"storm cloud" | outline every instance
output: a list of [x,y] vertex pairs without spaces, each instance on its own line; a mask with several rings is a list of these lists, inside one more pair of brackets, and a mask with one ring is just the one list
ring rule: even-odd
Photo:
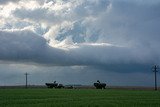
[[[71,48],[65,49],[57,48],[49,46],[49,45],[45,38],[42,37],[31,31],[27,30],[21,30],[9,31],[5,30],[7,31],[1,31],[0,34],[1,41],[0,42],[0,51],[1,49],[0,56],[1,60],[8,61],[13,61],[28,62],[46,65],[69,66],[99,66],[103,68],[109,69],[110,67],[108,66],[116,66],[121,65],[121,68],[124,68],[124,66],[133,64],[154,64],[154,60],[158,60],[157,59],[153,59],[152,54],[151,52],[143,53],[144,54],[140,54],[138,53],[143,51],[141,51],[133,48],[116,46],[110,44],[102,43],[86,44],[88,43],[79,44],[75,45]],[[131,67],[130,65],[128,68]]]
[[115,72],[120,74],[121,73],[142,73],[149,72],[148,69],[154,64],[160,64],[160,52],[159,48],[160,44],[160,32],[159,28],[160,22],[160,3],[158,0],[152,1],[148,0],[144,1],[134,0],[129,1],[125,0],[50,0],[28,0],[30,1],[18,0],[14,1],[14,4],[11,0],[1,1],[0,2],[0,59],[1,63],[6,63],[13,64],[11,63],[29,64],[42,67],[58,67],[62,72],[66,68],[71,71],[73,66],[73,68],[78,66],[77,71],[82,70],[80,74],[83,74],[85,70],[89,72],[91,71],[99,73]]
[[0,5],[6,4],[10,2],[17,2],[21,0],[0,0]]

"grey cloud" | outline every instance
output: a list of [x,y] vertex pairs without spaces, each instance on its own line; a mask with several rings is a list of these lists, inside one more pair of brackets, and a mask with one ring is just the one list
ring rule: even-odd
[[[131,70],[129,71],[129,68],[131,68],[135,66],[139,68],[140,68],[140,72],[146,66],[154,64],[156,60],[158,62],[160,58],[158,57],[152,57],[152,56],[151,52],[147,52],[142,54],[142,55],[138,53],[144,52],[142,51],[133,50],[133,48],[124,47],[112,46],[104,44],[95,45],[85,44],[81,44],[77,45],[77,48],[73,48],[66,50],[61,49],[57,48],[54,48],[48,45],[46,40],[42,37],[39,36],[32,31],[24,30],[17,31],[19,30],[11,32],[12,31],[1,31],[0,34],[0,60],[5,61],[11,61],[24,63],[27,62],[33,64],[33,63],[41,65],[45,65],[64,66],[90,66],[118,72],[130,72],[135,71],[137,70]],[[114,66],[118,66],[115,69]],[[120,70],[124,70],[125,71],[120,71]],[[124,66],[128,66],[127,68]]]
[[[62,2],[61,7],[63,8],[60,10],[56,10],[52,9],[52,7],[56,7],[56,5],[59,1],[57,0],[53,0],[54,3],[51,5],[47,7],[41,7],[33,9],[19,8],[13,11],[13,15],[19,18],[24,19],[29,19],[37,22],[42,21],[50,23],[57,24],[62,23],[64,21],[74,21],[85,18],[91,16],[95,16],[95,17],[106,10],[109,4],[110,4],[108,0],[100,0],[102,1],[92,0],[94,1],[89,0],[85,1],[86,0],[78,1],[74,1],[72,5],[71,3],[69,7],[62,6],[66,3],[70,3],[72,1],[61,1]],[[76,6],[76,7],[74,6],[75,4]],[[47,3],[50,1],[46,2]],[[58,4],[59,5],[60,7],[60,4]]]
[[[49,11],[49,7],[47,8],[40,7],[35,9],[28,9],[24,8],[16,9],[13,13],[15,18],[26,19],[33,21],[34,22],[29,24],[29,25],[37,23],[40,24],[47,21],[47,26],[53,26],[58,23],[59,27],[57,35],[52,35],[58,37],[51,39],[55,39],[59,42],[63,41],[67,39],[67,37],[71,37],[73,41],[72,45],[76,48],[69,48],[65,50],[60,48],[55,48],[48,45],[47,41],[43,37],[38,35],[41,31],[37,30],[35,33],[31,31],[27,30],[7,31],[0,31],[0,59],[3,64],[6,61],[12,61],[12,63],[18,62],[23,63],[27,63],[35,65],[42,67],[46,67],[46,69],[42,69],[50,73],[45,75],[51,79],[47,81],[52,81],[52,74],[56,74],[53,72],[55,71],[59,72],[53,78],[57,78],[57,79],[71,82],[73,80],[79,83],[87,78],[86,81],[91,81],[102,77],[102,80],[110,81],[111,83],[119,85],[119,81],[123,81],[124,83],[128,84],[127,80],[131,79],[130,80],[133,84],[141,84],[138,80],[145,82],[144,80],[149,77],[146,73],[150,72],[150,67],[154,64],[160,64],[160,53],[159,48],[160,32],[159,28],[160,22],[159,9],[160,11],[160,2],[153,3],[153,1],[148,0],[147,3],[145,2],[122,0],[123,1],[111,0],[110,2],[106,0],[92,0],[85,1],[85,0],[75,7],[70,8],[70,11],[61,11],[57,14],[53,11]],[[72,22],[71,29],[67,29],[68,26],[61,27],[60,25],[63,21]],[[69,67],[73,66],[85,66],[85,69],[77,69],[75,71]],[[103,43],[109,43],[114,44],[109,46]],[[69,0],[65,1],[62,2],[64,3],[72,2]],[[48,70],[48,66],[54,66],[54,67]],[[45,4],[41,1],[41,7]],[[63,17],[65,12],[67,17]],[[38,72],[41,68],[34,71]],[[109,75],[108,77],[108,73],[114,73]],[[148,79],[147,82],[151,80],[151,78]],[[51,0],[55,3],[57,1]],[[147,76],[143,77],[145,73]],[[134,83],[133,79],[137,82]],[[43,78],[43,75],[39,76]],[[150,86],[152,84],[149,82]],[[52,1],[48,0],[47,2]],[[126,78],[129,76],[129,79]],[[55,66],[57,66],[54,70]],[[122,79],[125,78],[126,80]]]
[[80,84],[91,85],[98,79],[101,81],[105,82],[109,86],[117,85],[120,86],[152,86],[153,84],[153,78],[152,71],[142,72],[134,72],[130,73],[126,72],[127,73],[115,72],[108,72],[105,70],[101,70],[93,68],[87,67],[80,68],[76,67],[77,68],[71,67],[51,67],[27,65],[15,64],[0,64],[0,69],[1,67],[0,74],[1,72],[0,79],[0,85],[24,85],[25,83],[25,77],[24,73],[27,72],[31,75],[28,76],[28,84],[33,85],[44,85],[44,83],[49,82],[53,82],[55,79],[58,83],[69,84]]
[[36,53],[39,50],[44,49],[44,47],[46,43],[46,41],[32,32],[28,31],[13,31],[15,32],[9,31],[0,31],[0,43],[1,47],[0,45],[1,52],[0,52],[1,54],[0,55],[1,59],[17,59],[21,58],[21,59],[25,58],[24,59],[31,56],[36,56],[35,52]]
[[51,15],[49,18],[48,16],[47,14],[48,12],[47,13],[48,9],[43,9],[39,8],[34,10],[29,9],[29,10],[24,9],[26,8],[20,8],[22,9],[18,9],[14,11],[14,15],[17,17],[24,19],[31,19],[35,21],[37,20],[38,21],[42,21],[40,20],[44,21],[42,20],[46,19],[50,20],[48,19],[50,18],[54,19],[54,14],[54,12],[52,16],[53,16],[52,18]]
[[[65,33],[62,32],[65,28],[59,30],[58,39],[59,40],[63,40],[68,36],[72,35],[73,41],[78,43],[81,42],[88,42],[88,41],[85,40],[88,39],[88,34],[89,36],[89,42],[103,42],[108,42],[119,45],[137,45],[137,47],[141,46],[142,47],[148,45],[149,45],[149,47],[153,48],[158,46],[159,34],[160,33],[158,29],[159,27],[159,3],[155,4],[148,4],[146,5],[145,3],[137,4],[140,2],[126,1],[115,1],[110,3],[111,5],[110,9],[106,12],[105,8],[101,15],[97,14],[96,20],[92,20],[94,21],[84,19],[76,21],[73,25],[73,29],[65,30]],[[83,9],[86,9],[84,8],[79,9],[83,11],[84,12],[78,12],[77,10],[77,13],[81,13],[83,17],[87,17],[88,16]],[[80,7],[82,6],[83,7],[88,6],[87,2],[86,5],[84,2],[84,5],[80,5]],[[94,9],[88,9],[92,11]],[[102,12],[100,11],[96,11],[100,13]],[[78,10],[79,6],[77,6]]]
[[1,49],[0,55],[0,59],[6,61],[14,61],[27,62],[44,63],[44,64],[46,63],[50,64],[50,63],[54,65],[55,64],[59,64],[59,59],[63,66],[62,58],[63,59],[65,59],[63,54],[65,53],[62,50],[54,48],[52,48],[48,45],[47,44],[46,40],[42,37],[39,36],[33,32],[28,30],[18,30],[16,31],[0,31],[0,51]]
[[159,64],[160,58],[157,54],[158,53],[160,52],[158,51],[157,50],[155,55],[152,51],[141,50],[136,48],[136,49],[132,47],[125,47],[107,46],[91,46],[83,45],[85,46],[81,46],[79,49],[75,49],[71,51],[73,55],[71,56],[77,55],[79,58],[81,62],[82,59],[82,62],[89,66],[91,66],[98,69],[102,69],[107,71],[122,72],[145,72],[149,70],[150,70],[150,66],[151,66],[154,64]]
[[6,4],[10,2],[17,2],[21,0],[0,0],[0,5]]
[[[41,22],[42,23],[46,23],[50,25],[55,24],[61,24],[64,20],[68,20],[67,21],[71,19],[67,18],[65,19],[63,15],[62,15],[63,13],[58,15],[57,16],[55,11],[50,12],[48,8],[39,8],[33,9],[35,10],[22,8],[20,9],[16,9],[13,13],[14,16],[19,18],[22,19],[27,19],[31,21],[33,21],[37,23]],[[67,15],[66,17],[68,17]]]
[[63,41],[64,40],[69,36],[71,36],[72,39],[74,43],[78,43],[91,42],[96,42],[98,39],[100,32],[100,30],[92,28],[88,25],[86,24],[84,24],[84,20],[79,20],[81,21],[76,21],[76,22],[72,24],[72,28],[69,29],[65,27],[61,27],[61,29],[59,31],[58,36],[57,34],[55,39],[59,41]]
[[[159,4],[158,0],[147,0],[143,1],[137,0],[123,0],[119,1],[115,0],[110,0],[110,2],[104,0],[104,4],[99,0],[75,0],[80,3],[80,4],[70,9],[69,17],[62,17],[64,12],[60,11],[57,16],[47,8],[40,7],[35,9],[29,9],[21,8],[22,10],[17,9],[13,12],[15,19],[20,18],[21,22],[17,19],[17,24],[27,20],[22,19],[28,19],[32,22],[28,25],[23,26],[33,26],[35,30],[35,33],[29,30],[5,31],[0,31],[0,51],[0,62],[0,84],[5,85],[20,85],[25,83],[24,72],[29,72],[29,84],[37,84],[44,85],[45,82],[51,82],[56,79],[59,83],[68,84],[85,84],[90,85],[98,79],[101,81],[105,82],[109,85],[146,86],[152,86],[153,74],[151,67],[154,64],[160,64],[159,37],[160,32],[159,31]],[[49,39],[55,39],[59,42],[67,40],[69,37],[73,44],[65,50],[59,48],[55,48],[48,45],[48,41],[44,39],[42,35],[49,29],[49,26],[53,26],[56,24],[60,25],[58,30],[57,28],[57,35],[52,35]],[[57,0],[39,0],[42,7],[45,2],[53,1],[55,4]],[[71,22],[72,24],[68,26],[61,26],[60,23],[64,21]],[[41,29],[41,23],[47,21],[47,29]],[[17,63],[22,63],[26,66],[16,65],[12,66],[9,64],[14,64]],[[74,2],[70,0],[64,0],[63,3],[64,3]],[[112,43],[114,45],[105,45],[106,42]],[[12,61],[11,63],[5,62],[7,61]],[[12,26],[14,24],[8,23]],[[12,27],[6,29],[12,29]]]
[[107,42],[120,44],[127,43],[131,43],[135,44],[140,43],[155,41],[159,39],[159,33],[160,33],[158,29],[159,23],[159,9],[160,3],[156,4],[150,4],[146,5],[142,4],[138,4],[137,2],[124,1],[126,2],[118,1],[120,2],[114,2],[113,1],[111,11],[103,15],[101,18],[98,22],[95,22],[96,27],[100,27],[101,28],[103,37],[98,38],[109,41]]
[[106,11],[109,4],[110,4],[109,0],[100,0],[102,1],[94,0],[82,0],[83,2],[81,4],[74,8],[73,12],[77,14],[79,16],[85,17],[88,16],[95,16],[96,17],[101,13]]
[[[46,8],[41,7],[34,9],[27,9],[23,8],[17,9],[12,13],[17,17],[24,19],[29,19],[37,23],[48,22],[49,26],[54,25],[52,24],[57,24],[61,26],[58,30],[57,37],[56,39],[60,41],[65,40],[68,36],[72,36],[73,42],[77,43],[88,42],[108,42],[113,44],[122,45],[131,45],[139,47],[140,46],[142,47],[147,45],[152,48],[158,48],[159,33],[159,8],[160,3],[156,1],[148,1],[144,3],[140,1],[126,1],[128,0],[117,1],[111,0],[113,1],[103,0],[100,1],[96,0],[81,0],[83,1],[72,2],[78,5],[69,7],[70,11],[66,11],[69,9],[63,9],[59,12],[55,11],[49,11],[50,7]],[[69,26],[63,28],[61,25],[63,21],[73,22],[73,29],[65,29]],[[72,1],[69,0],[65,1],[60,1],[64,3],[69,3]],[[95,17],[95,21],[89,18],[90,15]],[[56,0],[48,0],[55,3],[59,1]],[[66,32],[63,32],[64,28]],[[54,4],[51,5],[54,6]]]

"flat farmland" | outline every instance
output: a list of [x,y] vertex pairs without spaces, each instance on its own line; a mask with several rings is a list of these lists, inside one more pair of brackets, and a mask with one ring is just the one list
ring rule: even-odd
[[144,90],[124,90],[118,89],[120,90],[108,89],[103,90],[89,89],[0,89],[0,107],[160,107],[160,91]]

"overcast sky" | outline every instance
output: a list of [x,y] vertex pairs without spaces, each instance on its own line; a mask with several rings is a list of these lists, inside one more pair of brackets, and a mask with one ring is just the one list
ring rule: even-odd
[[[45,84],[45,82],[52,82],[55,80],[64,84],[92,84],[98,80],[105,82],[109,85],[134,86],[153,86],[154,76],[151,68],[155,64],[160,65],[160,0],[0,0],[0,85],[21,85],[25,83],[25,79],[24,72],[29,72],[29,84]],[[160,82],[159,78],[157,82]],[[160,77],[159,72],[158,75]]]

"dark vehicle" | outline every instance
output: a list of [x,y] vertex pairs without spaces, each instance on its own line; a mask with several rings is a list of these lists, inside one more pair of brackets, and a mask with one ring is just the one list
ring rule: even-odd
[[54,81],[54,83],[45,83],[48,88],[64,88],[63,84],[59,84],[55,82],[57,81]]
[[67,85],[66,84],[65,89],[73,89],[75,88],[71,85]]
[[95,82],[94,85],[96,88],[97,89],[105,89],[106,85],[105,83],[100,83],[100,81],[98,79],[96,84]]
[[56,88],[64,88],[63,84],[59,84]]

